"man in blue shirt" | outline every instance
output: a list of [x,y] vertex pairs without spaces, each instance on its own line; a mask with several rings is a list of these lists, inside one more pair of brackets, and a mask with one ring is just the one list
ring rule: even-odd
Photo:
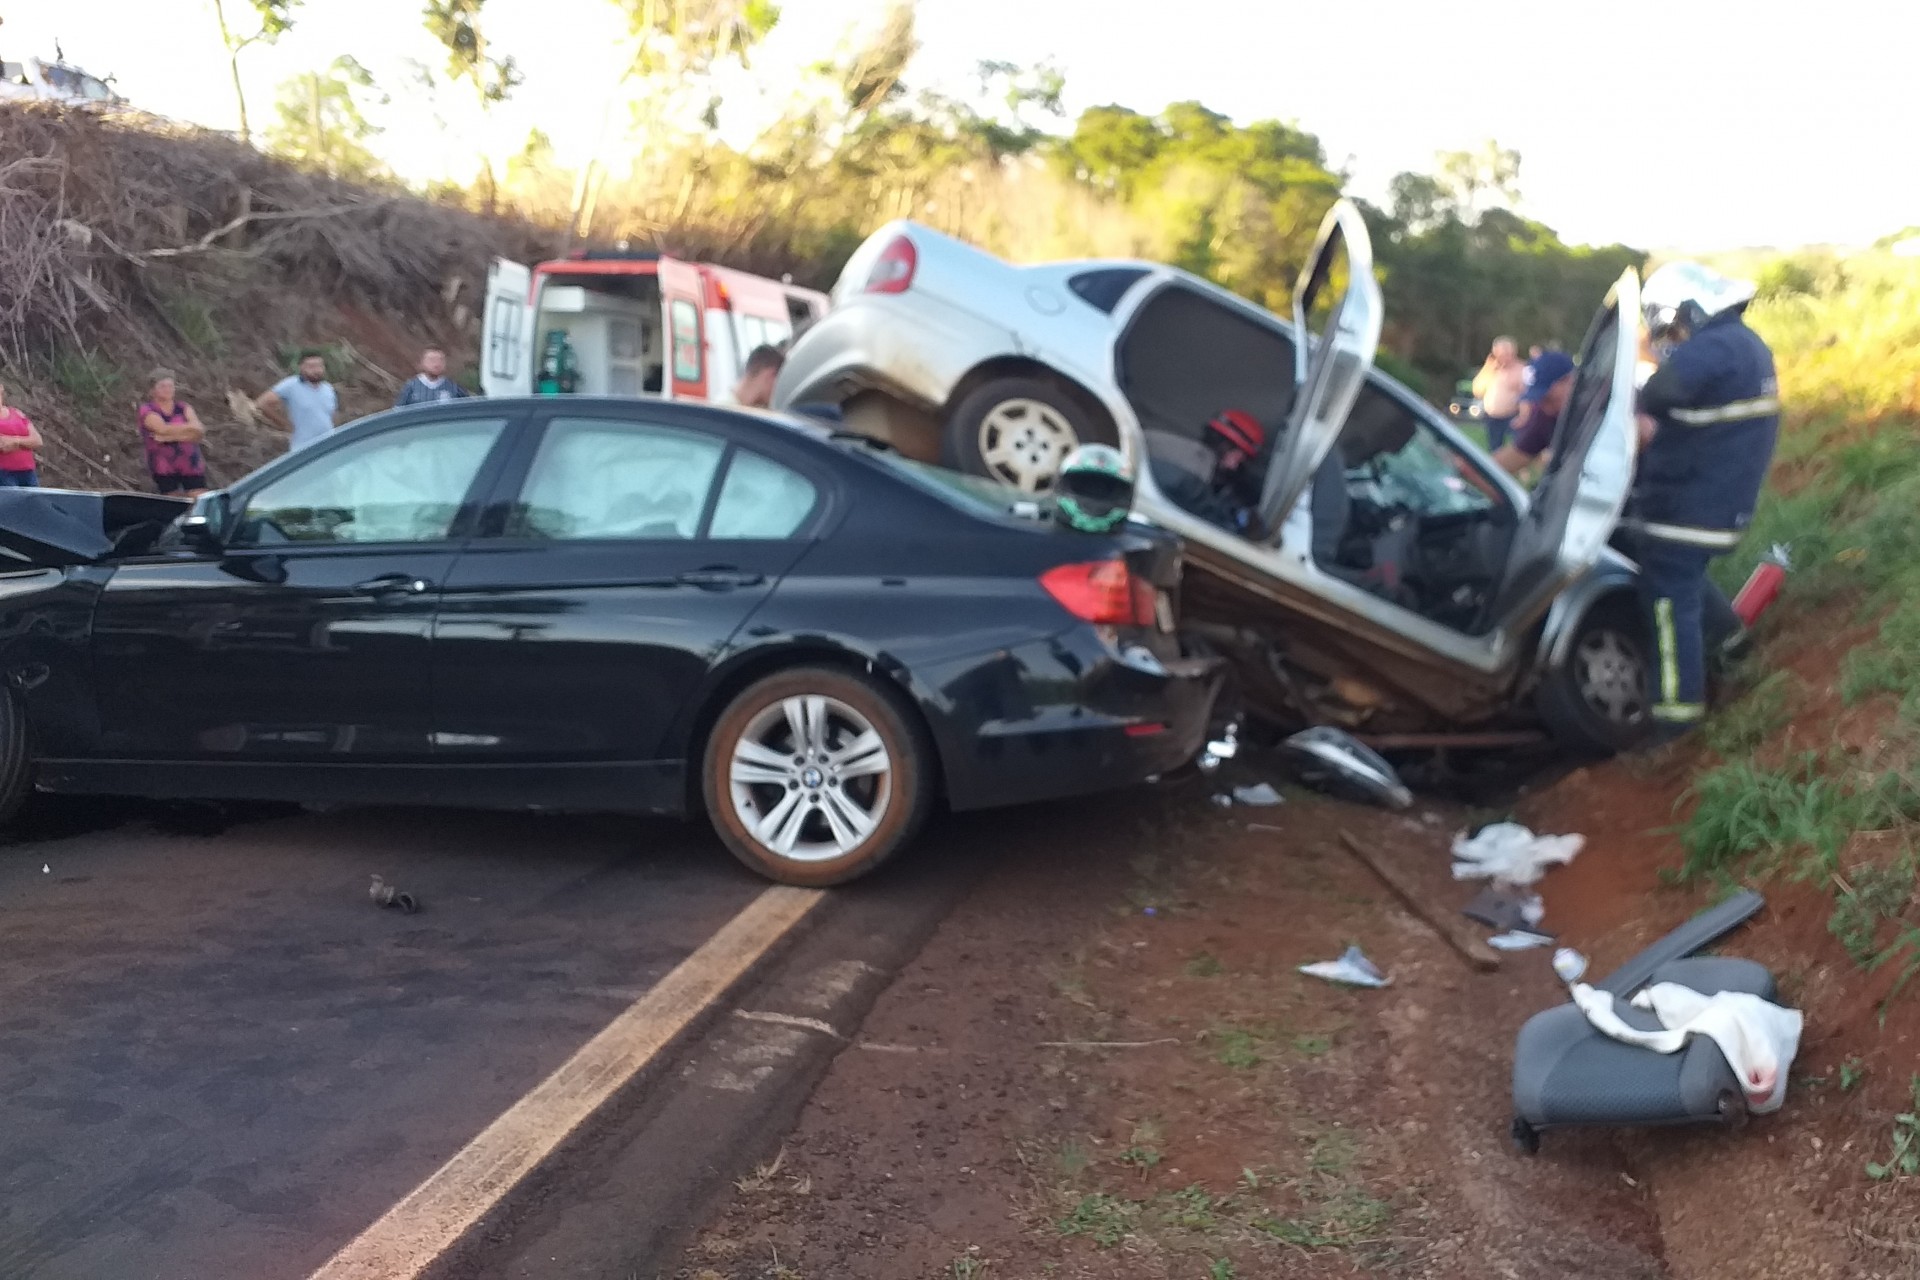
[[321,352],[310,349],[302,352],[295,374],[283,379],[253,402],[256,409],[264,410],[277,406],[283,410],[291,426],[288,452],[295,452],[329,437],[338,420],[338,397],[335,388],[326,379],[325,359]]

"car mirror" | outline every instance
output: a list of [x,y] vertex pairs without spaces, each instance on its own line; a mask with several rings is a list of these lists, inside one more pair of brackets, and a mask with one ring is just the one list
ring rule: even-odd
[[198,496],[188,514],[181,519],[180,531],[182,542],[196,550],[210,552],[221,550],[227,540],[230,511],[229,497],[224,491],[216,490]]

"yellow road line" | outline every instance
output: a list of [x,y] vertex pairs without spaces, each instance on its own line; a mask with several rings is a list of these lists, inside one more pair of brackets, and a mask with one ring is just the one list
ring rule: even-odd
[[698,1016],[732,986],[822,898],[821,892],[776,886],[764,892],[570,1058],[318,1270],[309,1280],[410,1280],[441,1255]]

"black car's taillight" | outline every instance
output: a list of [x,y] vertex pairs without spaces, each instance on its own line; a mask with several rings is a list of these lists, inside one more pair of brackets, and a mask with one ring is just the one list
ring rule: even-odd
[[1041,575],[1040,582],[1044,589],[1073,616],[1087,622],[1107,626],[1154,626],[1156,595],[1151,583],[1133,573],[1124,560],[1115,559],[1058,566]]

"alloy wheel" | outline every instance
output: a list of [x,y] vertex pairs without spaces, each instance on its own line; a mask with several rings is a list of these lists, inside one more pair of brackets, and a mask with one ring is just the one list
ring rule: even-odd
[[1592,630],[1582,637],[1573,657],[1576,681],[1582,698],[1595,713],[1614,724],[1631,725],[1639,723],[1648,713],[1648,675],[1642,654],[1616,630],[1603,627]]
[[834,697],[809,694],[784,697],[757,712],[739,735],[728,763],[728,787],[737,818],[751,838],[774,856],[798,862],[820,862],[842,857],[865,843],[879,826],[893,800],[894,763],[882,736],[860,711]]

